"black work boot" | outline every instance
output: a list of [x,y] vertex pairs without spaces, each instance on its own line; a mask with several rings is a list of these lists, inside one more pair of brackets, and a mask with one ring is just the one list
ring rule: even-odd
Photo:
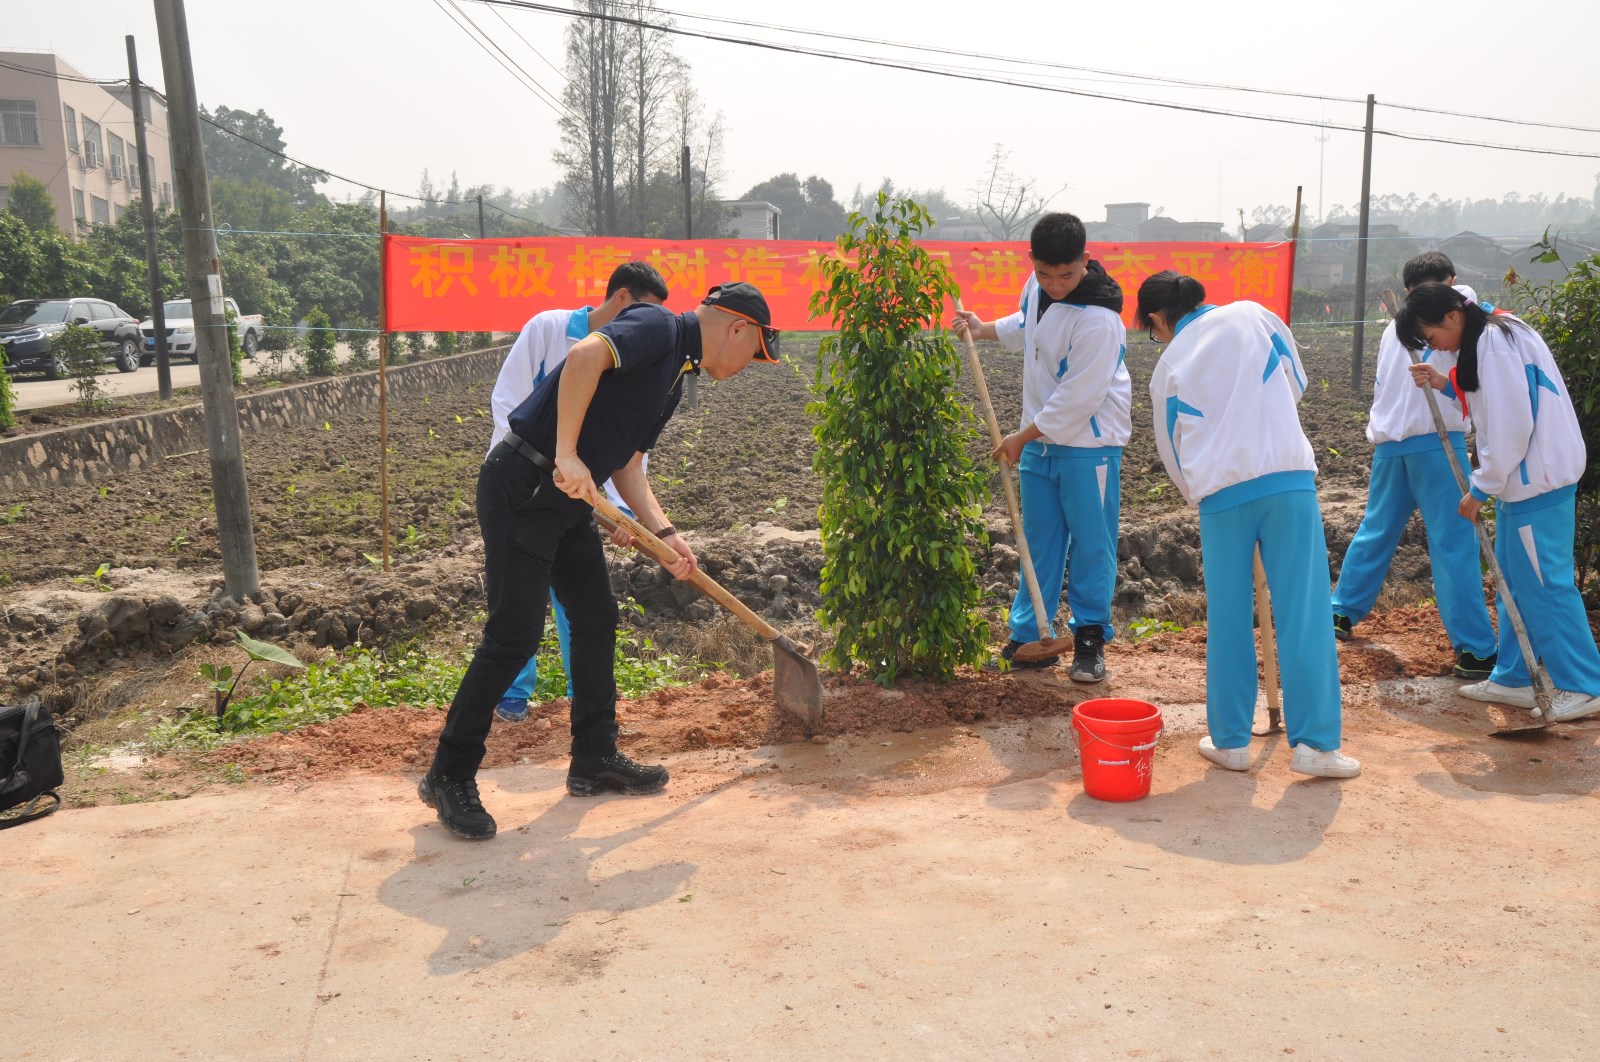
[[475,780],[457,781],[436,775],[431,770],[418,783],[418,794],[422,801],[436,810],[439,821],[452,833],[467,839],[480,840],[492,838],[496,832],[496,822],[483,807]]
[[1083,625],[1074,632],[1074,657],[1070,676],[1072,680],[1085,683],[1101,682],[1105,677],[1104,652],[1104,629],[1098,625]]
[[1452,672],[1456,677],[1479,680],[1489,678],[1497,662],[1497,653],[1491,653],[1485,657],[1479,657],[1467,650],[1463,650],[1458,653]]
[[1353,636],[1353,625],[1351,620],[1345,615],[1335,612],[1332,619],[1335,638],[1339,640],[1350,641]]
[[593,796],[605,791],[613,791],[628,794],[649,794],[663,789],[669,778],[668,769],[659,765],[646,766],[633,761],[619,751],[604,757],[572,757],[567,778],[568,793],[575,796]]

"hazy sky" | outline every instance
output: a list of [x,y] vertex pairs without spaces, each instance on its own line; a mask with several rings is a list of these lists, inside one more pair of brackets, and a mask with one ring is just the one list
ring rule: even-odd
[[[888,175],[901,187],[940,187],[959,200],[977,183],[995,142],[1011,149],[1013,169],[1060,193],[1051,204],[1099,220],[1106,202],[1147,201],[1176,218],[1238,224],[1237,209],[1291,202],[1302,184],[1309,210],[1359,199],[1361,135],[1337,131],[1321,146],[1315,129],[1158,109],[678,38],[707,108],[725,118],[729,197],[780,171],[831,180],[841,198]],[[1378,128],[1600,154],[1600,135],[1428,115],[1382,106],[1389,101],[1502,117],[1600,127],[1600,69],[1590,53],[1600,34],[1600,6],[1583,0],[1527,0],[1486,17],[1461,4],[1202,2],[1003,5],[824,1],[778,6],[711,0],[665,0],[667,11],[733,17],[986,55],[1338,97],[1378,96]],[[551,154],[558,136],[554,111],[488,58],[433,0],[189,0],[188,12],[200,101],[267,112],[285,128],[290,154],[372,184],[414,193],[424,166],[444,184],[453,168],[464,185],[489,181],[523,190],[559,179]],[[1483,198],[1512,192],[1589,197],[1594,191],[1600,159],[1552,157],[1379,138],[1375,142],[1373,192]],[[31,0],[10,6],[0,48],[54,50],[90,76],[126,76],[123,34],[135,34],[146,81],[162,84],[152,4],[146,0]],[[1001,60],[891,52],[879,44],[798,37],[683,19],[684,26],[839,51],[985,69],[996,76],[1044,81],[1089,90],[1360,126],[1363,105],[1154,85],[1136,78],[1074,72]],[[558,93],[565,17],[461,1],[463,9],[544,86]],[[353,190],[330,182],[331,195]]]

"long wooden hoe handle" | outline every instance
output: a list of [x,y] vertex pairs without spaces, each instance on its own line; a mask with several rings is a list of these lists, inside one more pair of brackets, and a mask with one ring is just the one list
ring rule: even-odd
[[[1552,684],[1544,665],[1536,658],[1519,609],[1511,593],[1495,553],[1494,542],[1482,519],[1474,519],[1474,525],[1482,554],[1487,561],[1501,601],[1504,605],[1524,659],[1527,662],[1542,725],[1549,725],[1552,699]],[[1470,490],[1470,482],[1451,444],[1434,389],[1430,385],[1425,387],[1434,424],[1459,489],[1464,495]],[[1407,349],[1413,366],[1422,364],[1420,351]],[[1386,289],[1384,293],[1391,306],[1399,306],[1394,291]]]
[[[782,637],[781,633],[708,575],[697,569],[688,580],[704,593],[733,614],[767,641],[776,641]],[[681,556],[634,519],[623,512],[602,494],[596,501],[595,508],[602,515],[634,536],[640,548],[665,566],[676,563]]]
[[[1054,612],[1046,612],[1041,590],[1037,580],[1029,547],[1023,529],[1019,499],[1009,463],[1003,456],[1000,460],[1002,484],[1013,529],[1021,566],[1034,611],[1040,640],[1044,641],[1050,638],[1050,621]],[[1002,437],[987,387],[972,331],[969,327],[964,334],[966,352],[980,402],[984,412],[994,449],[1000,446]],[[958,313],[963,311],[961,299],[956,298],[954,304]]]

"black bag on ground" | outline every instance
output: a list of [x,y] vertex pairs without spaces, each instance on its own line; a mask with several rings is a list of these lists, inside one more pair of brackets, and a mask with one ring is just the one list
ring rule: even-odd
[[[59,734],[56,724],[49,711],[35,697],[22,707],[0,707],[0,814],[22,805],[30,805],[23,814],[12,817],[0,817],[0,830],[50,814],[59,808],[61,801],[55,790],[64,783]],[[43,800],[51,801],[46,807],[31,806]]]

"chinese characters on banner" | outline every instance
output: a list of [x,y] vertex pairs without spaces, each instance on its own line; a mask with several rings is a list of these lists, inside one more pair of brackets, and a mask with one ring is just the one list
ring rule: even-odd
[[[739,240],[671,241],[587,237],[445,240],[389,235],[384,237],[386,322],[390,331],[518,331],[536,312],[596,304],[604,298],[606,283],[616,265],[634,258],[652,263],[663,275],[671,292],[667,305],[680,312],[694,307],[712,284],[744,280],[762,289],[778,329],[828,329],[831,323],[810,318],[810,296],[825,284],[819,262],[836,252],[833,243]],[[1208,302],[1257,301],[1288,321],[1291,302],[1293,243],[1175,243],[1089,244],[1090,255],[1124,288],[1124,320],[1131,328],[1138,285],[1150,274],[1167,268],[1196,277],[1205,285]],[[953,272],[966,307],[989,321],[1015,312],[1022,286],[1032,269],[1026,242],[986,243],[929,242],[925,246]]]

